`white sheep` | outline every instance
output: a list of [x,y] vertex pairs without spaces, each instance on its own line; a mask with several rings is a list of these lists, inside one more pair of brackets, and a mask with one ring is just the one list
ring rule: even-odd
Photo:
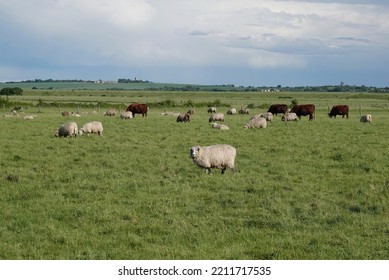
[[211,174],[211,168],[222,169],[221,173],[224,174],[227,168],[231,169],[232,173],[235,173],[235,165],[236,149],[230,145],[224,144],[216,144],[218,145],[206,146],[195,146],[190,148],[190,156],[195,164],[202,168],[204,168],[207,174]]
[[284,122],[291,121],[298,121],[298,118],[296,113],[289,113],[289,112],[285,114],[281,117],[281,121],[286,121]]
[[34,115],[27,115],[23,117],[25,118],[23,119],[28,120],[33,120],[34,119]]
[[229,130],[229,127],[228,126],[224,124],[212,123],[211,126],[212,128],[222,130]]
[[370,114],[365,114],[367,115],[362,115],[360,119],[360,122],[366,122],[371,123],[372,121],[372,115]]
[[68,136],[72,137],[72,136],[76,137],[78,133],[78,127],[77,123],[73,122],[69,122],[61,125],[55,135],[55,137],[66,137]]
[[267,126],[267,122],[265,118],[261,117],[259,116],[261,115],[256,115],[252,117],[251,117],[247,123],[244,126],[245,129],[252,128],[266,128]]
[[121,112],[121,116],[120,114],[121,119],[132,119],[133,117],[133,115],[131,111],[124,111],[126,112]]
[[260,116],[261,117],[265,118],[268,122],[272,122],[273,116],[274,115],[270,112],[265,112],[267,113],[261,113]]
[[209,113],[216,113],[217,111],[216,107],[209,107],[207,111]]
[[222,113],[212,113],[212,114],[209,119],[209,122],[220,121],[224,122],[224,114]]
[[95,133],[99,135],[102,135],[103,131],[103,127],[102,123],[97,121],[92,121],[94,122],[89,122],[84,124],[80,129],[78,132],[78,134],[82,135],[83,133],[87,133],[88,135],[92,133]]
[[235,115],[237,112],[238,111],[234,108],[230,108],[227,112],[228,115]]
[[104,116],[116,116],[116,110],[114,109],[109,109],[111,110],[107,110],[104,114]]
[[168,112],[170,111],[161,113],[162,116],[170,116],[177,117],[181,114],[180,113],[174,112]]

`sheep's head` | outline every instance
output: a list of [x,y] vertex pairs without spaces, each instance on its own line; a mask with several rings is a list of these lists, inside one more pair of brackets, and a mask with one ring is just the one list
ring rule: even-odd
[[192,159],[196,157],[197,156],[200,149],[200,147],[198,146],[193,146],[195,147],[191,147],[190,150],[190,156]]

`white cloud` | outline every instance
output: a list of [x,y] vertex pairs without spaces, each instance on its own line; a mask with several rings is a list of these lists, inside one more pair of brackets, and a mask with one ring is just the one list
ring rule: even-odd
[[[0,55],[0,61],[12,63],[13,57],[37,64],[42,63],[53,67],[86,66],[97,67],[106,65],[131,68],[136,67],[247,67],[253,69],[276,68],[301,69],[309,66],[311,58],[315,56],[315,62],[321,56],[325,62],[327,56],[349,57],[353,54],[388,55],[389,37],[389,23],[386,18],[389,13],[389,5],[373,5],[381,1],[352,1],[346,0],[320,1],[232,0],[194,1],[180,0],[40,0],[30,1],[16,0],[10,1],[0,0],[0,30],[3,36],[0,43],[7,42],[7,58]],[[5,47],[0,46],[4,56]]]

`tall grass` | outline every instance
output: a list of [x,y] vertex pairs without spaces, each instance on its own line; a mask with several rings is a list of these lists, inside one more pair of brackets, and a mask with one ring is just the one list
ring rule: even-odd
[[[230,131],[217,131],[210,128],[205,107],[198,107],[191,123],[176,123],[175,118],[161,116],[162,110],[185,111],[185,107],[151,109],[148,117],[129,120],[95,114],[89,109],[79,118],[63,118],[55,108],[42,108],[33,121],[24,120],[21,116],[13,118],[0,118],[2,150],[0,160],[0,218],[0,258],[5,259],[387,259],[389,255],[389,168],[387,144],[389,117],[385,109],[371,106],[370,100],[360,99],[363,109],[373,114],[373,124],[359,123],[359,107],[353,106],[349,119],[328,119],[326,106],[321,106],[312,122],[305,118],[298,122],[283,123],[278,116],[265,130],[245,130],[241,127],[248,120],[248,115],[226,116]],[[189,157],[189,148],[194,145],[207,145],[217,143],[227,143],[237,147],[236,176],[229,172],[223,175],[216,171],[210,176],[192,163]],[[104,136],[91,135],[74,138],[55,138],[54,134],[59,125],[73,119],[80,125],[91,120],[103,121]],[[322,102],[339,103],[338,98]],[[262,109],[252,109],[252,115]]]

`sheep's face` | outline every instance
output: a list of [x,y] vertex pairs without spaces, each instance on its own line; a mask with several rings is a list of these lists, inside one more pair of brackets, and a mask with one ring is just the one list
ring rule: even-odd
[[199,147],[198,146],[190,148],[190,155],[192,159],[196,157],[197,156],[199,151]]

